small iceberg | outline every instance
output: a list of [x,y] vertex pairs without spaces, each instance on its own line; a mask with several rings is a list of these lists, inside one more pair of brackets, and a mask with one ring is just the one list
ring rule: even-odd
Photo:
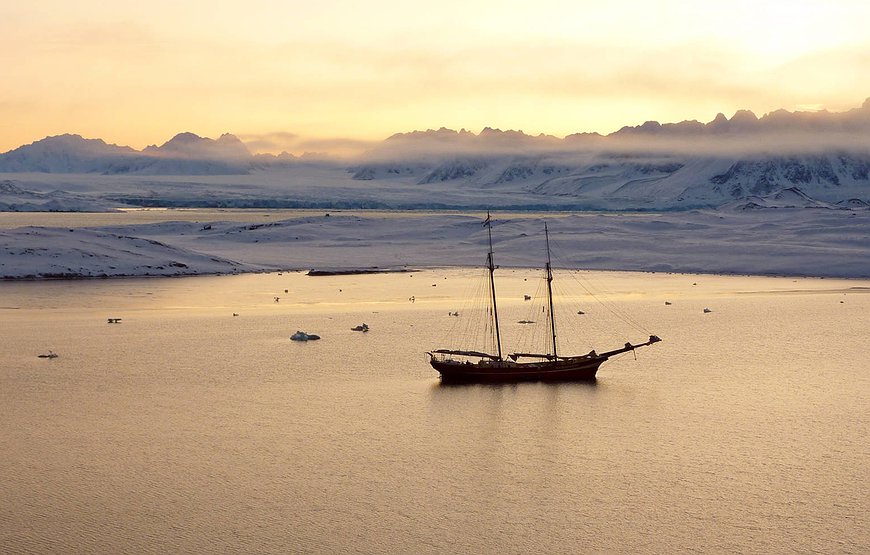
[[353,331],[369,332],[369,326],[365,323],[363,323],[350,329]]
[[297,332],[291,335],[290,339],[294,341],[300,341],[319,340],[321,336],[313,334],[308,334],[302,331],[297,330]]

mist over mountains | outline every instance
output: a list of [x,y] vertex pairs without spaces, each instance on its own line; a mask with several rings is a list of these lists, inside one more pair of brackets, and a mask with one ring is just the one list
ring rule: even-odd
[[[396,134],[378,143],[353,160],[316,156],[253,154],[239,138],[228,133],[214,139],[183,132],[161,145],[153,145],[140,150],[70,134],[49,137],[0,155],[0,171],[9,174],[99,174],[96,184],[112,182],[111,198],[133,205],[281,207],[326,206],[393,208],[460,208],[502,202],[513,209],[680,209],[721,206],[742,199],[766,197],[794,187],[814,203],[856,207],[870,202],[870,98],[860,107],[842,113],[776,111],[759,117],[742,109],[729,118],[721,114],[709,122],[688,121],[662,124],[650,121],[605,135],[579,132],[562,138],[486,128],[479,133],[441,129]],[[163,184],[144,195],[119,190],[112,176],[185,182],[184,189]],[[205,180],[196,186],[177,176],[215,176],[215,183]],[[6,189],[32,193],[22,181],[8,179]]]
[[[434,161],[449,156],[498,156],[611,152],[727,155],[806,154],[833,150],[866,151],[870,148],[870,101],[869,97],[861,107],[844,112],[791,112],[781,109],[759,117],[749,110],[739,110],[730,119],[720,112],[711,122],[688,121],[662,124],[651,120],[636,126],[626,126],[609,135],[581,132],[561,138],[550,135],[529,135],[521,131],[485,128],[479,133],[444,128],[395,134],[368,149],[355,161],[364,163],[392,160]],[[51,136],[0,155],[0,172],[92,173],[191,174],[233,174],[255,170],[276,163],[285,164],[298,158],[285,152],[280,155],[254,154],[234,135],[226,133],[214,140],[188,132],[181,132],[160,146],[152,145],[140,150],[106,143],[101,139],[87,139],[75,134]]]
[[739,110],[729,119],[721,112],[707,124],[695,120],[663,124],[651,120],[636,126],[626,126],[608,135],[582,132],[569,135],[562,139],[549,135],[528,135],[520,131],[503,131],[486,127],[478,134],[463,130],[444,129],[395,134],[366,154],[369,159],[412,156],[431,157],[446,154],[475,154],[568,153],[582,151],[611,151],[682,154],[739,155],[776,153],[781,154],[801,154],[832,150],[870,150],[870,97],[860,107],[844,112],[791,112],[779,110],[758,117],[751,111]]

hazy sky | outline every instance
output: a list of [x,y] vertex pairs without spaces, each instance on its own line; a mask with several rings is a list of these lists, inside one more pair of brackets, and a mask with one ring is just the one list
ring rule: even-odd
[[269,140],[297,149],[353,144],[353,140],[381,139],[395,132],[446,126],[477,131],[486,126],[563,136],[576,131],[609,132],[650,119],[669,122],[691,119],[710,121],[720,110],[729,116],[742,107],[760,114],[779,108],[843,110],[859,106],[870,93],[870,3],[866,0],[656,0],[564,0],[442,0],[427,3],[404,0],[329,1],[105,0],[42,0],[0,2],[0,153],[48,135],[70,132],[135,147],[164,142],[181,130],[213,137],[228,131],[267,146]]

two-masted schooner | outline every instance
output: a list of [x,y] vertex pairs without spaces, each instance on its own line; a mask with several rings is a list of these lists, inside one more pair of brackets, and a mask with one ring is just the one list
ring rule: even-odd
[[594,380],[601,364],[613,356],[661,341],[657,335],[650,335],[646,342],[636,344],[626,343],[623,347],[599,353],[594,350],[584,355],[560,355],[557,351],[552,285],[553,276],[550,252],[548,226],[544,226],[547,255],[545,270],[549,309],[547,313],[551,341],[548,353],[510,353],[504,357],[501,342],[494,275],[496,267],[493,258],[492,233],[492,220],[488,212],[484,225],[488,228],[489,250],[487,256],[490,301],[492,309],[489,313],[495,336],[496,353],[468,350],[436,349],[428,352],[431,366],[440,373],[442,382],[505,383],[525,381],[583,381]]

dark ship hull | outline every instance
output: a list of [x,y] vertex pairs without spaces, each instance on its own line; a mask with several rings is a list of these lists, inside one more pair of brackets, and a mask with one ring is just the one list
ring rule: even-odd
[[583,381],[595,381],[598,368],[608,358],[601,356],[580,357],[555,361],[527,362],[520,363],[508,360],[497,361],[493,360],[482,360],[475,363],[448,359],[438,360],[434,356],[429,359],[432,367],[440,373],[442,383],[505,383],[535,381],[550,382]]

